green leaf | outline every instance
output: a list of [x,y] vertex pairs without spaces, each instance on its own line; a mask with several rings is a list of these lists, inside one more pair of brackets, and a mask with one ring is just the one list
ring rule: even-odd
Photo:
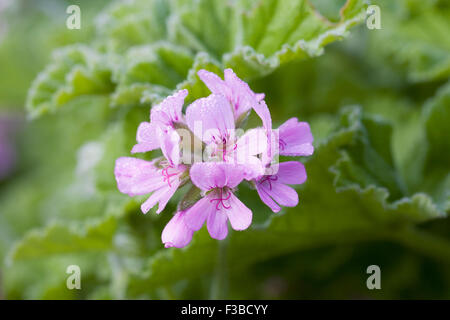
[[382,29],[370,31],[372,54],[380,55],[391,63],[396,69],[404,71],[408,79],[413,82],[420,82],[447,79],[450,75],[450,41],[446,35],[450,27],[449,15],[450,11],[448,4],[441,4],[437,1],[421,1],[401,0],[397,1],[377,0],[373,3],[380,5]]
[[[11,265],[6,265],[2,270],[3,275],[7,275],[3,278],[3,286],[5,298],[10,299],[49,299],[54,300],[77,299],[87,299],[90,291],[91,292],[103,285],[111,275],[108,268],[99,268],[99,266],[105,266],[108,262],[104,255],[100,252],[91,251],[80,255],[71,254],[47,256],[40,259],[29,259],[17,261]],[[81,279],[82,290],[68,290],[66,283],[69,274],[66,273],[67,267],[71,265],[78,265],[81,270],[82,281]]]
[[114,74],[115,81],[124,85],[135,83],[150,83],[170,88],[174,88],[174,86],[186,78],[188,72],[194,61],[191,53],[183,47],[178,47],[166,42],[160,42],[152,45],[134,47],[128,51],[125,57],[125,61],[122,66],[124,70],[119,70],[119,74]]
[[447,136],[443,133],[448,131],[448,124],[450,121],[450,82],[441,88],[433,99],[429,102],[425,108],[425,123],[427,143],[427,149],[424,167],[423,171],[425,184],[426,185],[424,189],[431,193],[444,210],[450,211],[450,174],[449,170],[450,156],[450,142]]
[[78,252],[103,251],[111,249],[113,237],[117,227],[117,221],[113,216],[108,218],[86,226],[82,228],[72,226],[56,224],[46,227],[45,230],[30,232],[17,244],[10,254],[10,258],[14,261],[35,258],[41,258],[49,255],[75,253]]
[[391,149],[392,128],[389,124],[378,119],[370,118],[364,118],[359,121],[361,128],[352,145],[342,150],[342,156],[338,161],[337,165],[332,169],[338,174],[335,183],[338,188],[347,188],[350,186],[359,186],[364,188],[371,185],[375,185],[385,187],[391,194],[392,198],[397,199],[405,194],[404,186],[394,167]]
[[189,71],[194,62],[194,57],[190,52],[183,47],[173,45],[167,42],[159,42],[152,45],[134,47],[127,52],[122,63],[118,63],[113,73],[114,82],[118,84],[114,94],[112,104],[115,105],[127,105],[140,104],[143,92],[148,91],[163,97],[167,96],[178,84],[186,79]]
[[329,22],[317,12],[308,1],[299,0],[295,1],[281,1],[271,0],[252,4],[244,13],[238,16],[242,16],[242,38],[230,53],[225,54],[223,58],[225,66],[239,70],[239,74],[245,78],[254,78],[271,72],[283,64],[293,61],[321,55],[323,51],[324,46],[332,42],[343,38],[351,27],[363,21],[365,17],[364,1],[347,1],[341,12],[340,21],[336,23]]
[[123,52],[131,46],[147,44],[166,39],[167,35],[167,31],[166,22],[170,13],[169,1],[161,0],[154,0],[148,1],[136,0],[134,1],[116,1],[111,3],[97,18],[97,30],[100,38],[106,48],[116,51]]
[[443,132],[448,131],[448,124],[450,120],[450,82],[449,82],[441,88],[440,88],[435,97],[434,96],[425,107],[425,118],[426,134],[428,142],[427,158],[426,163],[427,170],[440,169],[444,169],[448,166],[450,158],[450,141]]
[[30,89],[27,104],[29,115],[34,117],[49,111],[53,112],[68,101],[83,95],[107,95],[111,97],[111,105],[134,105],[149,102],[156,102],[176,89],[187,88],[192,89],[189,99],[198,98],[206,89],[200,84],[195,72],[200,68],[216,69],[233,68],[243,78],[261,77],[288,62],[322,54],[324,46],[346,36],[350,28],[365,18],[364,0],[348,0],[341,12],[340,22],[331,22],[323,17],[305,0],[283,1],[274,0],[253,2],[243,1],[229,3],[219,0],[183,0],[163,1],[159,0],[147,1],[137,0],[131,3],[117,2],[106,9],[97,19],[98,41],[92,46],[71,46],[56,52],[51,63],[37,78]]
[[111,72],[104,62],[105,57],[98,52],[86,46],[80,45],[75,45],[55,51],[53,58],[53,62],[42,72],[38,76],[33,83],[29,91],[27,101],[27,109],[30,117],[36,117],[47,112],[54,112],[60,107],[75,98],[84,95],[96,94],[101,95],[108,94],[113,90],[113,86],[110,80]]
[[420,192],[425,192],[431,196],[439,208],[444,211],[448,211],[450,202],[450,176],[448,168],[448,164],[450,160],[450,145],[444,133],[447,129],[447,124],[450,120],[450,82],[440,88],[435,95],[425,103],[420,116],[413,131],[405,132],[409,135],[410,147],[404,154],[404,169],[406,177],[408,177],[408,186],[411,191]]

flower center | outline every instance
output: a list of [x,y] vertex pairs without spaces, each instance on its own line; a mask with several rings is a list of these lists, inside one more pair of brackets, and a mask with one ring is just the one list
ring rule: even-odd
[[220,210],[220,206],[221,204],[224,209],[229,209],[232,207],[231,206],[228,202],[228,206],[225,202],[231,198],[231,191],[228,190],[224,188],[219,188],[216,194],[214,195],[217,195],[217,198],[210,199],[211,204],[212,203],[216,201],[217,201],[216,206],[216,210]]
[[213,152],[212,152],[211,156],[216,157],[218,157],[222,159],[222,161],[225,161],[227,155],[231,153],[237,149],[237,145],[234,140],[235,139],[231,139],[228,137],[224,137],[220,140],[213,137],[215,143],[215,147]]
[[[167,164],[167,166],[162,169],[161,173],[163,177],[163,180],[165,183],[166,181],[169,186],[169,187],[173,187],[171,185],[170,178],[178,175],[178,170],[176,170],[173,165]],[[175,169],[175,171],[175,172],[170,173],[169,170],[170,169]]]

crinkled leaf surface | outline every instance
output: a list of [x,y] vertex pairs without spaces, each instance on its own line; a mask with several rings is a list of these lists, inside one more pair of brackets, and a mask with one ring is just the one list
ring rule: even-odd
[[192,1],[175,0],[169,1],[154,0],[150,1],[135,0],[127,2],[115,2],[97,18],[98,40],[93,47],[75,46],[65,48],[55,53],[53,61],[36,79],[29,93],[27,106],[31,116],[37,116],[48,111],[54,111],[71,99],[84,95],[112,95],[111,105],[127,105],[140,104],[143,93],[152,102],[157,101],[178,87],[191,89],[191,99],[204,90],[194,72],[201,68],[214,69],[234,68],[242,78],[254,78],[271,72],[284,63],[322,54],[324,45],[346,36],[349,28],[362,21],[365,13],[362,0],[349,0],[343,8],[339,22],[331,22],[321,16],[307,0],[233,1],[210,0]]
[[372,42],[372,52],[377,55],[382,55],[384,60],[390,62],[398,69],[403,70],[409,80],[414,82],[429,81],[448,78],[450,74],[450,42],[447,34],[450,27],[450,23],[448,17],[450,13],[450,7],[447,1],[421,1],[401,0],[397,1],[377,0],[373,2],[380,6],[382,29],[376,31],[371,34]]

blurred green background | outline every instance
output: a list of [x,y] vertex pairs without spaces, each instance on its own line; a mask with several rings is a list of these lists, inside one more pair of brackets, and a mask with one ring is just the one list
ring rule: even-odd
[[[0,0],[0,259],[0,299],[198,299],[217,298],[250,299],[450,299],[450,291],[450,158],[449,127],[450,119],[450,2],[443,0],[372,0],[381,10],[381,30],[368,30],[364,14],[369,1],[349,0],[285,0],[201,1],[185,0],[122,1]],[[204,229],[197,233],[187,249],[164,249],[159,236],[185,190],[179,192],[162,215],[140,213],[139,206],[143,198],[130,198],[117,192],[113,172],[115,158],[129,156],[138,124],[148,119],[150,107],[177,88],[189,88],[191,100],[209,94],[194,74],[202,67],[219,73],[229,66],[257,92],[265,92],[275,127],[293,116],[310,123],[315,139],[316,154],[304,160],[309,180],[298,188],[300,204],[274,215],[251,189],[241,188],[238,195],[254,213],[254,222],[248,231],[231,233],[224,243],[209,238]],[[68,290],[66,284],[68,265],[80,265],[82,290]],[[81,30],[69,30],[65,24],[70,3],[81,7]],[[381,269],[381,290],[367,290],[367,266],[378,265]],[[250,117],[249,125],[258,125],[257,117]],[[141,156],[149,160],[155,153]]]

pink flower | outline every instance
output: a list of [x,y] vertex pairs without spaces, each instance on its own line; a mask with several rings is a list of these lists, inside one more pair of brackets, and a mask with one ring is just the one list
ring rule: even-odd
[[268,145],[266,135],[260,130],[256,129],[250,130],[240,138],[235,137],[235,123],[231,107],[225,96],[212,94],[210,96],[198,99],[188,106],[186,113],[186,119],[189,129],[199,138],[207,144],[206,148],[209,152],[210,160],[237,163],[246,167],[246,179],[252,179],[260,175],[265,171],[262,163],[256,156],[265,151]]
[[298,118],[292,118],[283,123],[279,128],[279,151],[280,155],[291,156],[308,156],[313,154],[314,148],[312,144],[313,141],[313,137],[308,123],[304,122],[298,122]]
[[228,100],[232,107],[232,113],[235,121],[241,120],[243,116],[253,109],[262,120],[263,126],[266,131],[269,146],[268,153],[270,157],[272,151],[271,151],[270,147],[272,123],[270,112],[264,100],[265,95],[261,93],[259,94],[254,93],[250,88],[247,83],[242,80],[234,73],[232,69],[224,69],[224,80],[215,74],[206,70],[198,70],[198,75],[200,78],[211,91],[214,94],[223,96]]
[[245,113],[259,104],[264,98],[264,94],[255,94],[250,88],[247,83],[242,80],[230,69],[224,69],[224,80],[215,74],[206,70],[199,70],[198,75],[200,78],[211,91],[214,94],[223,95],[231,103],[234,119],[237,120]]
[[264,100],[265,95],[262,93],[254,93],[250,88],[247,83],[242,80],[234,73],[232,69],[224,69],[224,80],[215,74],[206,70],[198,70],[198,75],[213,94],[222,95],[228,100],[232,107],[232,113],[235,121],[239,122],[252,108],[261,119],[263,124],[263,127],[266,131],[268,148],[267,153],[270,158],[272,152],[270,143],[271,139],[272,120],[271,119],[270,112]]
[[151,109],[151,122],[142,122],[138,129],[136,138],[138,143],[132,149],[131,153],[145,152],[160,148],[165,156],[171,164],[178,164],[180,160],[179,151],[180,136],[176,131],[176,125],[179,123],[184,123],[184,118],[182,114],[182,108],[188,91],[184,89],[167,98]]
[[[278,164],[278,172],[275,174],[267,174],[255,180],[256,189],[262,201],[275,212],[280,212],[281,206],[292,207],[298,205],[298,196],[295,190],[286,184],[303,184],[306,180],[306,172],[303,164],[299,162],[291,161]],[[309,124],[305,122],[298,122],[298,118],[291,118],[280,126],[277,134],[273,134],[272,137],[278,145],[278,154],[285,156],[308,156],[313,154],[314,148],[312,144],[313,138],[310,129]],[[274,154],[262,156],[267,161],[262,161],[267,164],[271,161]]]
[[[245,179],[253,182],[262,201],[275,212],[279,212],[282,206],[295,206],[299,203],[296,191],[288,184],[302,184],[306,179],[306,172],[302,163],[294,161],[284,162],[275,167],[270,165],[278,154],[285,156],[298,156],[311,155],[314,149],[312,145],[313,138],[308,124],[293,118],[281,125],[278,131],[272,130],[271,116],[262,94],[257,94],[229,68],[224,73],[224,80],[212,73],[205,70],[199,70],[198,75],[213,93],[207,97],[199,98],[187,107],[185,118],[182,112],[184,101],[188,93],[187,90],[180,90],[151,109],[150,122],[141,123],[137,132],[137,144],[132,148],[132,153],[149,151],[160,148],[164,157],[149,161],[126,157],[116,159],[115,174],[119,191],[131,196],[151,194],[149,198],[141,205],[141,210],[145,213],[158,204],[157,214],[164,210],[169,200],[180,187],[190,181],[202,191],[203,197],[190,207],[177,212],[165,227],[161,236],[162,241],[166,247],[182,248],[191,242],[194,231],[198,230],[206,223],[208,231],[212,238],[222,240],[228,235],[228,221],[234,230],[246,230],[252,222],[252,211],[239,200],[234,193],[240,183]],[[192,157],[180,157],[181,144],[192,147],[192,136],[201,140],[202,162],[187,163],[191,160],[197,161],[197,150],[187,150]],[[262,120],[262,126],[245,131],[237,132],[235,128],[240,128],[252,108]]]
[[180,248],[184,247],[189,244],[192,239],[193,234],[193,230],[188,227],[185,221],[185,211],[181,211],[176,213],[163,230],[161,238],[166,248],[173,247]]
[[265,175],[259,178],[255,183],[257,191],[262,201],[275,212],[279,212],[281,210],[280,206],[295,207],[298,203],[298,196],[296,191],[291,187],[287,186],[287,184],[301,184],[305,182],[307,177],[305,168],[302,163],[294,161],[279,163],[279,168],[277,173],[273,175]]
[[273,160],[275,155],[278,154],[284,156],[308,156],[313,154],[314,148],[312,144],[313,138],[308,122],[299,122],[297,118],[291,118],[281,125],[278,129],[278,131],[274,130],[268,135],[270,143],[268,146],[267,151],[262,154],[261,161],[266,166]]
[[244,178],[244,171],[243,167],[228,163],[211,163],[197,163],[192,166],[190,173],[192,182],[205,193],[205,196],[186,211],[185,223],[193,230],[198,231],[206,221],[208,231],[213,239],[223,240],[228,234],[228,226],[227,221],[229,220],[231,225],[234,230],[244,230],[248,228],[252,220],[252,212],[234,195],[233,190]]
[[165,207],[167,203],[181,184],[181,178],[187,168],[185,165],[174,165],[164,160],[160,161],[157,167],[155,161],[152,162],[134,158],[126,157],[122,157],[116,160],[115,171],[115,175],[119,191],[130,196],[141,195],[152,193],[150,197],[141,205],[142,212],[146,213],[158,203],[159,204],[157,213],[160,213]]

